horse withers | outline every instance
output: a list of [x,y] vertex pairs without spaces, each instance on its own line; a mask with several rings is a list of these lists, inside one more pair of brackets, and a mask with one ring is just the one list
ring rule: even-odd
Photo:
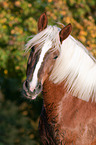
[[38,34],[28,41],[26,45],[26,50],[31,49],[30,55],[28,60],[27,69],[27,78],[23,86],[25,93],[27,98],[34,99],[42,92],[43,96],[43,104],[41,114],[40,116],[39,129],[42,143],[45,145],[96,145],[96,86],[96,60],[92,57],[84,46],[78,41],[73,38],[70,34],[72,30],[71,24],[69,24],[62,29],[56,26],[48,26],[47,23],[48,22],[47,17],[45,12],[40,17],[38,21]]

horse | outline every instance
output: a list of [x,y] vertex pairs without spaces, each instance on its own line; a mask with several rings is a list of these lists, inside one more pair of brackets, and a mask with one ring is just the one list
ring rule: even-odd
[[27,77],[23,85],[23,87],[26,97],[32,100],[36,98],[42,91],[43,99],[43,104],[39,124],[39,129],[41,140],[43,145],[96,145],[96,60],[80,42],[75,39],[70,35],[72,30],[72,26],[70,23],[66,26],[61,29],[54,25],[55,26],[48,25],[48,22],[46,13],[44,13],[39,17],[38,24],[38,32],[35,36],[30,39],[26,45],[26,51],[30,51],[30,53],[27,65],[27,71],[26,73]]

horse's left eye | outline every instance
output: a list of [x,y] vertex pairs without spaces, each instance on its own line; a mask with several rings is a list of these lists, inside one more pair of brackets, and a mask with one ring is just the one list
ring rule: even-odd
[[31,49],[32,52],[34,52],[34,45]]
[[58,57],[59,56],[55,56],[54,59],[57,59]]

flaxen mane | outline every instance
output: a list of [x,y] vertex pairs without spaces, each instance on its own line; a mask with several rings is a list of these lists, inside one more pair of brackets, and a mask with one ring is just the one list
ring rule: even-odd
[[64,40],[61,46],[61,50],[60,55],[58,59],[58,61],[56,61],[54,68],[51,74],[50,79],[55,83],[60,83],[64,81],[66,82],[65,84],[67,88],[67,92],[68,91],[73,94],[72,95],[77,97],[83,100],[88,101],[91,99],[93,100],[91,101],[96,101],[96,97],[95,99],[96,93],[96,60],[89,54],[87,50],[81,43],[77,41],[71,36],[70,36],[65,40]]
[[37,44],[39,44],[37,48],[35,48],[39,50],[42,49],[47,49],[44,51],[54,50],[59,49],[60,53],[60,54],[56,62],[52,72],[50,76],[50,80],[52,80],[55,84],[57,83],[66,82],[63,84],[67,87],[67,91],[71,93],[74,96],[86,101],[88,101],[91,99],[92,101],[96,101],[95,95],[96,93],[96,60],[89,54],[87,50],[80,42],[76,40],[71,36],[64,40],[62,44],[60,44],[59,35],[60,28],[59,28],[55,26],[48,26],[47,28],[36,35],[31,39],[30,39],[26,45],[26,51],[27,51]]

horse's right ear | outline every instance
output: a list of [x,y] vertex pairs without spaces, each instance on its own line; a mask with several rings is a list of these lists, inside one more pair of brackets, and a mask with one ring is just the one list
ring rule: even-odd
[[72,30],[72,25],[70,23],[62,29],[59,33],[59,35],[61,43],[62,43],[62,41],[66,39],[70,34]]
[[43,30],[47,27],[48,20],[47,19],[46,13],[45,13],[41,14],[41,15],[38,21],[38,30],[39,32]]

